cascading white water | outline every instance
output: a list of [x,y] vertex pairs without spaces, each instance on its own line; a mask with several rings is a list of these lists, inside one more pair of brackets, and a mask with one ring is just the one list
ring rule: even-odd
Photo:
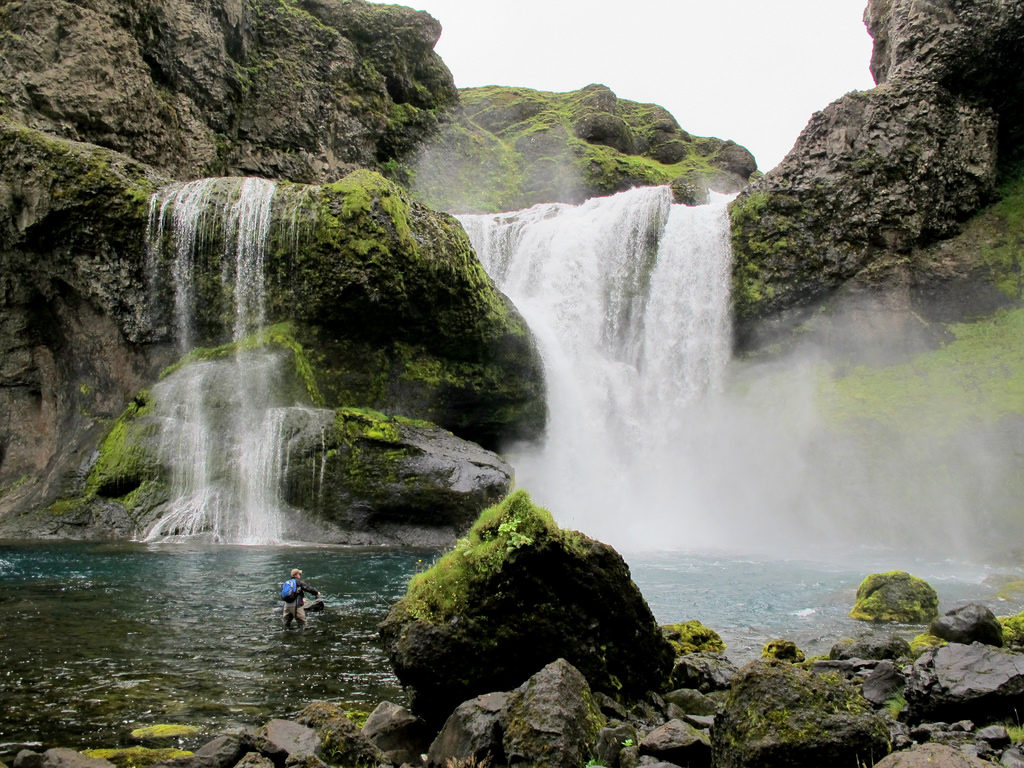
[[[155,386],[156,417],[163,421],[160,446],[162,460],[171,468],[171,487],[174,494],[165,514],[146,532],[145,539],[206,535],[223,542],[253,544],[278,542],[281,538],[282,524],[279,495],[282,468],[281,429],[285,411],[274,401],[284,365],[280,355],[256,350],[240,352],[229,360],[192,363]],[[223,279],[232,282],[235,307],[233,334],[236,342],[264,325],[264,258],[276,185],[264,179],[205,179],[168,187],[152,196],[150,212],[150,253],[155,255],[167,235],[173,241],[174,259],[171,273],[174,284],[175,324],[183,353],[191,348],[195,296],[193,275],[199,248],[217,233],[223,249]]]
[[511,450],[518,483],[561,520],[605,541],[626,547],[652,543],[648,526],[686,519],[693,478],[685,456],[695,447],[687,434],[688,420],[704,394],[719,387],[730,349],[729,283],[731,258],[725,197],[719,196],[708,206],[690,207],[673,204],[668,187],[638,189],[575,206],[543,205],[511,214],[459,216],[486,270],[521,311],[537,339],[544,362],[548,392],[549,424],[543,445]]

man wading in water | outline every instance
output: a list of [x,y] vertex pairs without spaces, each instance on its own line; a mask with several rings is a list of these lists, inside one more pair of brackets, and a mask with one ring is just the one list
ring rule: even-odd
[[305,593],[311,593],[320,598],[321,593],[302,579],[302,571],[294,567],[290,573],[291,578],[282,585],[282,598],[285,602],[283,617],[285,626],[289,628],[294,617],[300,627],[304,626],[306,618],[305,611],[303,607],[303,597]]

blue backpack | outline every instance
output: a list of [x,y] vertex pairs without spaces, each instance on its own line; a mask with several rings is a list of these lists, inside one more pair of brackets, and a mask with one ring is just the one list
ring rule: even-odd
[[281,598],[287,602],[290,602],[294,600],[296,596],[297,586],[295,578],[286,581],[282,584],[281,593]]

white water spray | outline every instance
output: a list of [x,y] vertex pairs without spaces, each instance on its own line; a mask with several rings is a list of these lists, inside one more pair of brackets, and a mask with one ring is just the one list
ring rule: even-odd
[[702,396],[719,387],[730,351],[729,303],[730,255],[726,198],[718,197],[711,205],[692,208],[673,204],[668,187],[638,189],[574,206],[545,204],[518,213],[459,217],[486,269],[521,311],[538,340],[548,383],[549,424],[544,444],[513,456],[518,482],[561,520],[605,541],[624,546],[651,545],[651,526],[676,525],[694,515],[691,470],[686,459],[693,446],[686,433],[689,416],[700,406]]
[[[281,386],[282,356],[258,350],[238,353],[230,360],[193,363],[169,376],[154,388],[158,419],[162,420],[160,451],[162,461],[171,468],[171,486],[174,496],[162,517],[146,532],[145,540],[204,535],[229,543],[255,544],[279,542],[283,525],[279,492],[283,465],[281,432],[285,411],[274,399]],[[201,249],[213,240],[222,243],[222,279],[232,283],[235,308],[233,339],[237,342],[264,326],[264,260],[276,184],[257,178],[240,179],[204,179],[169,187],[154,195],[150,210],[150,255],[157,254],[166,235],[172,240],[174,256],[171,274],[174,285],[175,324],[182,353],[191,350],[195,295],[193,274]]]

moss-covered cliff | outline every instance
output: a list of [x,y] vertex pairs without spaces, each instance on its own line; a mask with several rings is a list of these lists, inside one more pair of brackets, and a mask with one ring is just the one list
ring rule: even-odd
[[430,206],[459,213],[515,210],[542,202],[577,202],[639,186],[673,183],[682,202],[698,202],[708,186],[720,191],[739,191],[757,168],[749,151],[731,141],[691,136],[662,107],[620,99],[606,86],[594,84],[573,93],[551,93],[522,88],[492,86],[460,90],[461,105],[453,117],[443,124],[440,136],[421,151],[412,171],[413,190]]

